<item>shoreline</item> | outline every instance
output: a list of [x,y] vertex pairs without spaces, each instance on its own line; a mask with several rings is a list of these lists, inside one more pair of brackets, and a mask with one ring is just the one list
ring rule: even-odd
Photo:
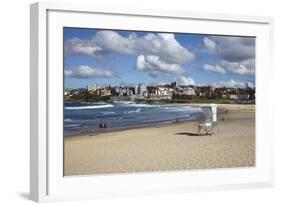
[[96,136],[107,133],[113,133],[121,131],[126,131],[142,129],[149,128],[159,128],[168,126],[176,124],[190,123],[194,123],[198,121],[195,120],[183,120],[185,121],[180,121],[177,123],[178,122],[167,121],[167,123],[158,123],[152,124],[154,123],[142,125],[133,127],[129,127],[111,128],[105,128],[108,130],[104,130],[99,132],[83,133],[76,135],[66,135],[63,137],[68,138],[72,137],[89,136]]
[[[147,124],[139,125],[140,126],[122,127],[110,128],[106,128],[106,130],[102,130],[91,132],[87,132],[78,134],[74,134],[64,135],[64,138],[76,137],[85,136],[83,135],[96,136],[105,133],[112,133],[120,131],[130,130],[146,128],[155,127],[165,126],[187,122],[195,122],[199,121],[196,119],[182,118],[178,118],[180,122],[176,122],[177,118],[176,118],[172,120],[164,120],[164,121]],[[239,104],[217,104],[218,106],[218,120],[220,120],[226,112],[242,112],[240,111],[247,112],[255,112],[255,105]],[[180,104],[178,105],[187,106],[192,106],[196,107],[204,105],[205,104]]]

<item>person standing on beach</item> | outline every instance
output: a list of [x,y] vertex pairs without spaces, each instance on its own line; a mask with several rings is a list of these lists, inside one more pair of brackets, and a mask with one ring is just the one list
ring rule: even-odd
[[102,122],[101,121],[99,125],[100,129],[104,129],[107,128],[107,125],[105,121],[104,123]]
[[99,125],[100,129],[102,129],[104,127],[102,122],[101,121]]

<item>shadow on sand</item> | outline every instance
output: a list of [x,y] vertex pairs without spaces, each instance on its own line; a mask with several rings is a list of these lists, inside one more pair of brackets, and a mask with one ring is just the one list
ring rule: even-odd
[[197,133],[187,132],[179,132],[181,133],[176,133],[176,135],[180,135],[193,136],[201,136],[201,135]]

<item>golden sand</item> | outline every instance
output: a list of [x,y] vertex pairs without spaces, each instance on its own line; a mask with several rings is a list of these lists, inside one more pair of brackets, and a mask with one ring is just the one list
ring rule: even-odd
[[218,122],[218,126],[215,130],[216,134],[209,136],[199,136],[197,133],[197,122],[187,122],[176,124],[165,125],[157,127],[142,128],[103,133],[93,136],[87,135],[72,137],[66,137],[64,141],[64,173],[66,176],[73,175],[80,175],[137,172],[158,171],[179,170],[202,169],[222,168],[245,167],[255,166],[255,114],[254,109],[230,109],[227,106],[223,109],[228,109],[228,113],[224,115],[224,121],[220,118]]

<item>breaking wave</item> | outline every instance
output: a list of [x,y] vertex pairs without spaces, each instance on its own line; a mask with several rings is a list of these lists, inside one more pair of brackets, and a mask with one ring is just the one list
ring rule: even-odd
[[108,104],[102,104],[104,105],[100,105],[84,106],[69,107],[65,107],[66,110],[76,110],[91,109],[96,109],[107,108],[114,107],[114,105]]

